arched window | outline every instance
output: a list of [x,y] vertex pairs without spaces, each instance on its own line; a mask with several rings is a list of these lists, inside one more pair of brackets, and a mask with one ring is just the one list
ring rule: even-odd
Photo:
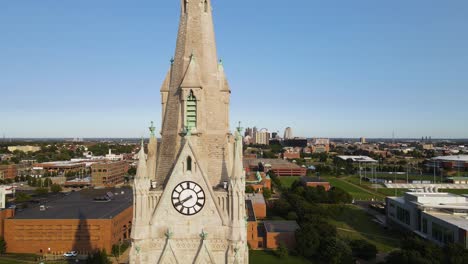
[[187,13],[188,0],[184,0],[184,13]]
[[206,0],[204,2],[204,11],[205,13],[208,12],[208,1]]
[[186,166],[187,170],[188,171],[192,171],[192,160],[190,156],[188,156],[187,159],[187,168]]
[[196,98],[193,94],[192,90],[187,98],[186,105],[186,126],[188,131],[190,131],[197,126],[197,103]]

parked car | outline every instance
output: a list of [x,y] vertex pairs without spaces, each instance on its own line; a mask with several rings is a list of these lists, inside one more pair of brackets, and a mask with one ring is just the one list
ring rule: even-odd
[[75,257],[77,256],[77,252],[75,251],[71,251],[64,253],[63,256],[66,257]]

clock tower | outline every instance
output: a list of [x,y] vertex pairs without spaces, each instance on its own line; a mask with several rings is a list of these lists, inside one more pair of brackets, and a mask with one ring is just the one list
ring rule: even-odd
[[212,17],[211,0],[181,0],[181,13],[175,55],[172,60],[161,90],[162,114],[161,144],[156,141],[153,124],[150,128],[151,135],[146,156],[143,144],[140,150],[137,173],[134,182],[134,214],[132,228],[132,246],[130,254],[130,263],[140,264],[149,263],[236,263],[241,264],[248,263],[247,235],[245,205],[245,175],[242,164],[242,141],[240,128],[232,135],[229,128],[229,111],[230,89],[224,73],[223,65],[217,58],[216,47]]

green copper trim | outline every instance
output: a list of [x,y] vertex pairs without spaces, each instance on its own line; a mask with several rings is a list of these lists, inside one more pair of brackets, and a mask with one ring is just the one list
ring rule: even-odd
[[149,127],[150,133],[151,131],[151,136],[155,136],[155,129],[157,128],[154,127],[154,123],[155,122],[151,121],[151,126]]

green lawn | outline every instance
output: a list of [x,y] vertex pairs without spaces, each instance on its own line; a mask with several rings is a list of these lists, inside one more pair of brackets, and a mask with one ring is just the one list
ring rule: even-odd
[[[373,184],[369,182],[365,181],[360,181],[358,176],[351,176],[344,178],[344,179],[349,182],[362,187],[373,193],[377,193],[377,195],[390,196],[395,196],[395,189],[390,189],[385,187],[385,186],[378,184]],[[396,189],[396,196],[402,196],[402,195],[409,190],[406,189]],[[379,188],[375,188],[376,186],[381,187]]]
[[399,237],[394,233],[383,228],[383,227],[372,220],[372,216],[368,215],[366,211],[356,206],[350,205],[345,206],[333,205],[329,205],[329,208],[333,215],[331,223],[337,227],[339,236],[350,239],[364,239],[375,245],[380,252],[389,252],[398,247],[399,247]]
[[296,180],[300,180],[301,177],[299,176],[283,176],[279,177],[279,178],[283,187],[285,187],[290,188],[291,186]]
[[19,260],[5,259],[0,257],[0,264],[25,264],[30,262],[17,261]]
[[468,190],[466,189],[442,189],[438,191],[442,192],[446,192],[460,195],[464,194],[468,194]]
[[272,253],[274,252],[267,251],[263,251],[251,250],[249,253],[249,262],[255,264],[286,264],[284,263],[291,264],[311,264],[313,263],[303,258],[292,256],[288,256],[287,258],[281,259],[277,257]]
[[[0,258],[0,264],[21,264],[38,263],[38,261],[36,261],[39,257],[38,255],[34,254],[29,254],[11,253],[7,253],[9,254],[1,255]],[[59,262],[52,262],[55,263],[61,263]]]
[[[392,181],[397,180],[401,180],[406,181],[407,179],[410,181],[415,180],[419,181],[424,180],[433,180],[433,175],[425,174],[426,175],[414,174],[409,174],[408,177],[404,174],[393,174],[377,173],[376,172],[375,177],[379,179],[384,179]],[[366,177],[371,178],[372,176],[369,172]],[[440,176],[438,176],[437,178],[436,176],[436,181],[440,181]],[[363,177],[365,176],[363,172]]]
[[327,180],[328,180],[333,187],[337,187],[342,189],[347,192],[356,200],[364,200],[368,201],[373,199],[376,200],[383,200],[384,196],[380,194],[376,193],[370,191],[365,189],[364,187],[360,188],[348,182],[343,179],[341,179],[330,177],[331,178],[326,177],[328,178],[323,178]]

